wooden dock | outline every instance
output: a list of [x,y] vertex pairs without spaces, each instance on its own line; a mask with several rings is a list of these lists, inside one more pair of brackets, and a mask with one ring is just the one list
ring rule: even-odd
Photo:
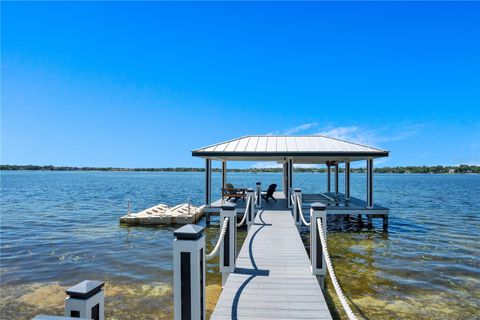
[[310,261],[301,238],[294,222],[291,211],[286,208],[285,198],[274,204],[264,203],[264,209],[257,212],[255,223],[250,229],[236,261],[236,267],[235,272],[229,275],[211,318],[212,319],[332,319],[323,294],[316,276],[312,275],[310,267]]

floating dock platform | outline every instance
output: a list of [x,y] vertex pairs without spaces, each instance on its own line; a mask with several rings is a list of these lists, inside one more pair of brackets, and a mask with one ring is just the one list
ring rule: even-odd
[[194,224],[204,215],[204,206],[198,207],[193,206],[186,203],[184,203],[170,208],[167,204],[160,204],[136,213],[132,213],[125,215],[120,218],[120,223],[130,225],[164,225],[187,224]]

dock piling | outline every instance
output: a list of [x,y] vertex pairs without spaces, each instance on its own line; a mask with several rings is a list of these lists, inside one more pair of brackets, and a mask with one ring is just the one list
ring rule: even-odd
[[100,281],[84,280],[76,285],[67,289],[65,293],[69,296],[65,301],[65,316],[75,318],[84,318],[96,320],[104,320],[104,292],[102,289],[105,283]]
[[367,214],[367,227],[370,228],[373,226],[373,219],[372,214]]
[[173,245],[174,257],[174,320],[199,319],[203,320],[206,316],[205,312],[206,308],[205,299],[205,244],[204,227],[192,224],[188,224],[174,231],[175,240]]
[[249,228],[253,225],[255,217],[255,211],[254,194],[254,190],[250,188],[246,190],[247,198],[247,206],[249,207],[244,209],[247,210],[247,215],[246,222],[247,226],[247,231],[251,229]]
[[256,206],[257,208],[261,208],[262,203],[261,192],[261,182],[257,182],[256,185]]
[[223,225],[225,219],[229,217],[229,220],[225,237],[223,244],[220,249],[220,270],[222,274],[222,287],[223,287],[230,273],[231,273],[235,270],[236,248],[236,229],[237,213],[236,204],[228,202],[221,206],[220,221],[220,225]]
[[321,284],[323,288],[324,279],[327,271],[325,263],[325,257],[322,248],[321,241],[318,228],[316,223],[317,219],[321,219],[324,234],[326,235],[326,206],[321,203],[318,202],[311,204],[310,215],[310,254],[311,266],[312,274],[320,276]]
[[388,215],[384,214],[386,215],[383,215],[383,229],[384,231],[388,231]]
[[293,211],[295,224],[297,227],[297,228],[301,226],[303,224],[302,223],[300,216],[301,212],[299,209],[299,205],[301,208],[302,204],[302,193],[300,188],[295,188],[294,191],[294,204]]

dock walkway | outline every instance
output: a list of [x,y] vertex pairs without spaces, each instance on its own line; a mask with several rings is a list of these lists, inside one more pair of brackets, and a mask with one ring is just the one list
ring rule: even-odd
[[265,209],[258,211],[255,220],[244,242],[237,259],[235,272],[230,274],[226,282],[211,318],[215,320],[226,319],[332,319],[316,276],[312,275],[310,269],[310,261],[301,238],[295,224],[290,210],[286,209],[285,200],[281,199],[274,205],[265,204]]

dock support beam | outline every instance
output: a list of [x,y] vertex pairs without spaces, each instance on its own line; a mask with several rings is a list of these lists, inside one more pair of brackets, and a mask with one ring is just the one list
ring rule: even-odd
[[[244,210],[248,210],[246,220],[247,227],[247,231],[249,231],[251,226],[253,225],[255,217],[255,211],[254,194],[254,190],[252,189],[247,189],[246,191],[247,197],[247,204],[250,206]],[[248,200],[248,199],[250,199],[250,203]]]
[[347,161],[345,163],[345,200],[350,200],[350,163],[351,162]]
[[338,195],[339,193],[339,164],[337,163],[335,163],[335,194]]
[[257,208],[261,208],[262,203],[261,190],[261,184],[262,183],[258,182],[256,184],[256,197],[257,197],[255,205]]
[[288,172],[288,177],[287,182],[288,180],[288,187],[287,185],[288,190],[287,197],[288,208],[292,208],[293,207],[293,203],[291,200],[291,196],[293,193],[293,158],[288,158],[288,164],[287,162]]
[[223,226],[224,220],[228,217],[229,219],[223,244],[220,248],[220,270],[222,274],[222,287],[224,286],[230,273],[231,273],[235,270],[236,248],[236,225],[237,213],[236,204],[232,203],[227,203],[221,206],[220,221],[220,226]]
[[367,197],[366,201],[367,205],[367,208],[371,209],[374,205],[373,204],[373,159],[367,159],[367,191],[366,193]]
[[205,194],[205,203],[208,207],[211,203],[211,179],[212,177],[211,172],[212,166],[212,162],[211,158],[207,158],[206,160],[205,158],[205,176],[206,174],[205,183],[206,183],[205,186],[206,189]]
[[198,319],[204,320],[206,316],[205,289],[205,237],[203,233],[204,228],[198,225],[188,224],[174,231],[175,240],[173,245],[174,257],[174,320]]
[[298,228],[302,224],[300,215],[301,213],[297,206],[302,206],[302,196],[301,189],[297,188],[295,188],[294,191],[294,199],[295,199],[294,203],[293,212],[295,224]]
[[227,178],[227,162],[228,161],[224,160],[222,162],[222,193],[225,188],[226,188]]
[[326,239],[326,206],[321,203],[317,202],[312,204],[311,203],[310,216],[310,252],[311,266],[312,274],[320,276],[320,283],[323,289],[327,268],[326,269],[325,258],[322,248],[321,241],[317,224],[317,219],[321,219],[324,234]]
[[327,191],[328,193],[331,192],[331,166],[330,162],[327,162]]

